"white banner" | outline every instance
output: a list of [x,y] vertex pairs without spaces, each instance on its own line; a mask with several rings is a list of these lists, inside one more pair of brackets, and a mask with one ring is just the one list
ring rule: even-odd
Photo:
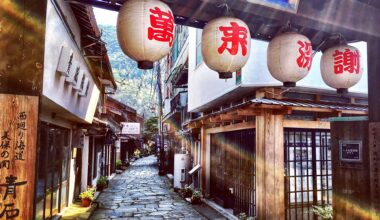
[[122,130],[122,134],[140,134],[140,123],[128,122],[124,122],[122,123],[123,127]]

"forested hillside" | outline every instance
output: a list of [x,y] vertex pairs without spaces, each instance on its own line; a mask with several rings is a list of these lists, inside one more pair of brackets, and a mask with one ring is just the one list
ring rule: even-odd
[[109,26],[99,25],[103,32],[102,38],[107,44],[106,46],[112,67],[115,79],[118,85],[118,89],[116,93],[113,97],[122,102],[138,110],[139,113],[147,118],[154,115],[155,113],[154,109],[156,100],[155,89],[155,85],[156,81],[152,70],[145,71],[137,68],[137,63],[129,58],[123,53],[118,44],[115,26]]

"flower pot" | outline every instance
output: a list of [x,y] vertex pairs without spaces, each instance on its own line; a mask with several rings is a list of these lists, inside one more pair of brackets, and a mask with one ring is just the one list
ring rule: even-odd
[[191,198],[191,204],[195,205],[196,204],[200,204],[201,203],[201,199],[200,198],[192,197]]
[[92,201],[92,200],[87,198],[83,198],[82,201],[82,206],[85,207],[89,207],[91,205]]

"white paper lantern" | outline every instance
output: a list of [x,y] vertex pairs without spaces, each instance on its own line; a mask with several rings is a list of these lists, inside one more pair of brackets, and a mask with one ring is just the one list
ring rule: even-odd
[[127,0],[120,9],[117,21],[117,34],[119,43],[121,48],[126,55],[138,62],[138,67],[141,69],[149,69],[153,68],[153,62],[158,61],[169,53],[173,43],[174,37],[174,31],[175,27],[173,14],[170,8],[163,2],[156,0]]
[[284,86],[295,86],[296,82],[302,79],[307,75],[310,70],[312,63],[312,46],[310,40],[306,36],[293,32],[287,32],[277,36],[269,42],[267,53],[267,62],[268,68],[272,76],[276,79],[284,83]]
[[338,90],[338,93],[346,93],[350,87],[354,86],[355,84],[359,82],[362,76],[363,70],[361,65],[360,52],[357,48],[347,45],[340,45],[328,49],[323,53],[321,61],[321,71],[322,77],[325,83],[329,86]]
[[204,28],[202,35],[202,53],[204,61],[209,68],[218,72],[219,73],[219,77],[224,79],[232,77],[232,73],[241,69],[247,62],[250,54],[251,36],[248,26],[240,19],[228,17],[222,17],[210,21]]

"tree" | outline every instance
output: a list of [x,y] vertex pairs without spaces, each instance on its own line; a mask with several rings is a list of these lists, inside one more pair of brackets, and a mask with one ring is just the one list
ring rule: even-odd
[[155,137],[157,133],[158,135],[158,118],[159,117],[155,116],[147,119],[146,120],[144,123],[145,127],[144,126],[143,137],[144,143],[148,143],[150,141],[155,141]]

